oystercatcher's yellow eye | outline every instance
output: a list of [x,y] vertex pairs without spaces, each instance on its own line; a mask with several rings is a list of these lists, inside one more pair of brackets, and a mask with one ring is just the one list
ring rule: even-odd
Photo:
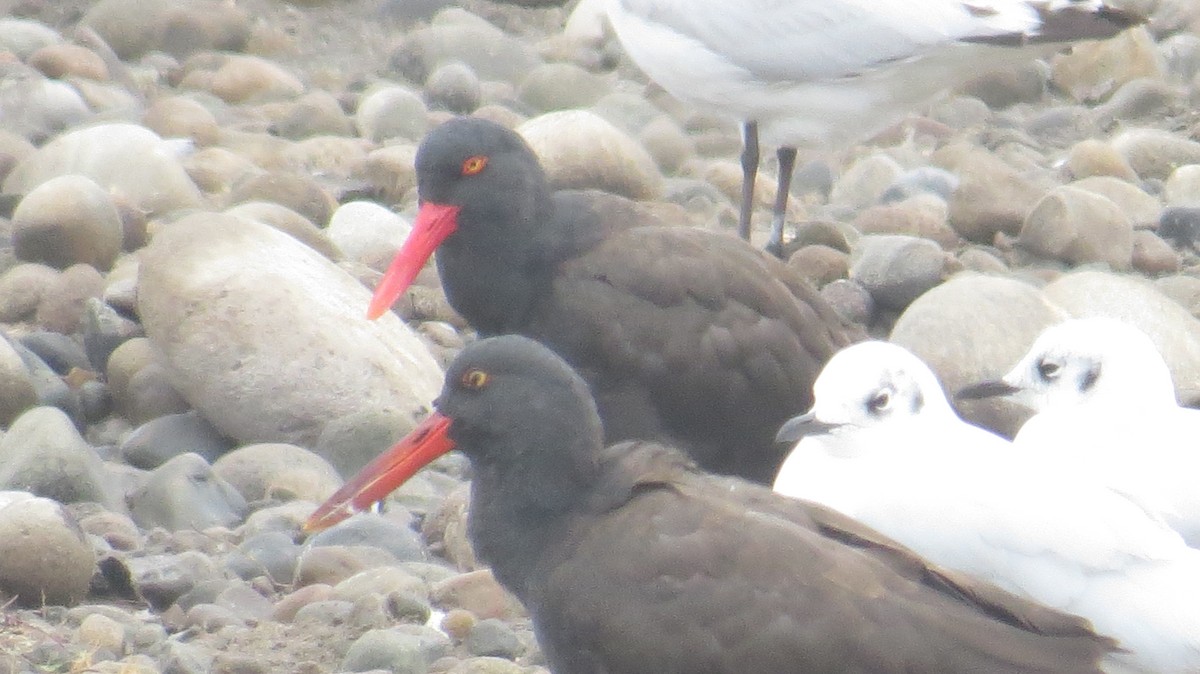
[[472,369],[465,372],[462,376],[460,381],[463,387],[469,390],[480,390],[488,384],[490,377],[488,373],[479,369]]
[[488,158],[483,155],[476,155],[468,158],[463,162],[461,172],[463,176],[471,176],[480,173],[487,165]]

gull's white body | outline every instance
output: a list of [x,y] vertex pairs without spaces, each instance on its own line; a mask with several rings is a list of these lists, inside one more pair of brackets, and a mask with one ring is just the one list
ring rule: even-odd
[[[896,345],[867,341],[844,350],[831,359],[813,388],[817,399],[812,411],[816,421],[839,425],[829,433],[802,439],[784,464],[774,485],[777,492],[827,504],[889,535],[937,563],[988,580],[1003,588],[1090,619],[1097,631],[1117,639],[1129,653],[1114,656],[1113,671],[1176,673],[1200,671],[1200,552],[1187,547],[1178,535],[1120,494],[1060,470],[1057,462],[1040,463],[1035,456],[1014,453],[1011,445],[999,437],[961,421],[952,411],[934,375],[919,359]],[[892,411],[882,415],[871,413],[865,403],[882,390],[890,391]]]
[[[1016,449],[1075,467],[1095,480],[1126,495],[1178,531],[1191,546],[1200,548],[1200,411],[1179,406],[1168,367],[1150,339],[1130,325],[1107,318],[1074,319],[1047,329],[1003,381],[1020,390],[1013,398],[1032,407],[1036,413],[1021,429],[1014,440]],[[1061,371],[1051,380],[1039,374],[1038,364],[1045,361],[1057,364]],[[1097,372],[1091,386],[1081,387],[1080,379],[1084,370]]]
[[[676,97],[759,124],[759,132],[765,143],[791,147],[839,147],[884,130],[938,93],[989,70],[1027,61],[1046,53],[1041,11],[1098,11],[1103,3],[1095,0],[740,0],[608,0],[607,14],[628,56],[653,80]],[[1019,46],[993,46],[979,41],[1008,40]]]

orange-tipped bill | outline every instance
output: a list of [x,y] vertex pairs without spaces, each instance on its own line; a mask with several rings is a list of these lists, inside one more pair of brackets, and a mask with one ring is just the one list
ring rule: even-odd
[[429,202],[423,202],[420,207],[411,232],[384,275],[376,289],[368,309],[368,318],[373,320],[385,313],[408,288],[434,251],[457,227],[457,217],[461,207]]
[[455,444],[447,435],[452,420],[436,411],[393,447],[377,457],[317,508],[305,523],[303,529],[309,533],[324,530],[369,507],[376,502],[381,500],[436,458],[452,450]]

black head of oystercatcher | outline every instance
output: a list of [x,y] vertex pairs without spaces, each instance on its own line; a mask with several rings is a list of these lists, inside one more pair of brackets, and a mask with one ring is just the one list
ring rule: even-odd
[[700,473],[684,455],[660,444],[632,441],[602,449],[601,422],[584,381],[560,358],[531,339],[506,335],[470,344],[447,371],[445,387],[429,420],[354,478],[315,512],[305,528],[321,529],[376,501],[437,456],[457,447],[465,453],[474,467],[469,534],[478,554],[528,609],[551,670],[558,674],[693,674],[776,674],[781,672],[966,673],[1096,672],[1111,643],[1093,634],[1084,621],[1014,597],[986,584],[965,580],[928,563],[870,529],[824,508],[776,495],[758,484]]
[[684,447],[703,468],[768,483],[787,450],[773,441],[781,422],[811,404],[811,386],[821,366],[837,349],[863,336],[859,328],[846,324],[813,289],[783,265],[733,236],[684,227],[648,225],[634,202],[594,191],[552,191],[531,148],[513,131],[482,119],[456,118],[434,129],[421,143],[416,162],[421,203],[413,231],[377,289],[368,315],[377,316],[390,307],[434,251],[447,300],[483,337],[517,332],[551,347],[586,377],[598,401],[609,441],[633,438],[667,439]]

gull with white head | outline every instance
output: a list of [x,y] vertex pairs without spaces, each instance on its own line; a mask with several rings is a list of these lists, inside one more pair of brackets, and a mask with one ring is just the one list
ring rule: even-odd
[[1008,441],[958,419],[931,369],[915,356],[898,345],[874,341],[847,346],[829,361],[814,385],[815,402],[811,411],[788,422],[781,430],[779,440],[799,440],[774,483],[776,492],[829,505],[900,541],[932,561],[994,583],[1006,589],[1089,619],[1098,632],[1115,638],[1128,652],[1115,656],[1114,671],[1177,673],[1200,671],[1200,559],[1200,551],[1189,548],[1177,534],[1123,495],[1062,469],[1061,463],[1014,451]]
[[958,393],[961,398],[1005,395],[1036,411],[1014,438],[1015,449],[1058,461],[1128,496],[1179,532],[1194,547],[1200,547],[1200,411],[1179,406],[1169,369],[1153,342],[1142,332],[1126,323],[1102,316],[1065,321],[1044,331],[1021,360],[1001,380],[976,384]]
[[741,0],[608,0],[607,15],[628,56],[654,81],[677,98],[737,117],[744,122],[743,179],[739,234],[749,238],[754,183],[759,161],[759,138],[778,149],[779,177],[769,249],[780,252],[788,191],[798,148],[839,148],[884,130],[939,93],[985,72],[1029,61],[1074,40],[1110,37],[1140,19],[1098,0]]

